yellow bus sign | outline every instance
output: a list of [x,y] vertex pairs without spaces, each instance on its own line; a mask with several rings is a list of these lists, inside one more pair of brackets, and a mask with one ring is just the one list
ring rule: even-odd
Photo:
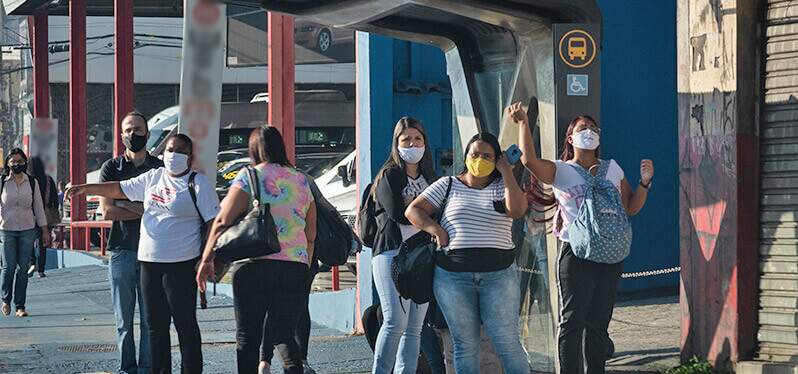
[[586,31],[580,29],[576,29],[568,32],[563,35],[559,42],[559,55],[565,64],[573,68],[583,68],[589,66],[595,58],[597,53],[597,46],[592,36]]

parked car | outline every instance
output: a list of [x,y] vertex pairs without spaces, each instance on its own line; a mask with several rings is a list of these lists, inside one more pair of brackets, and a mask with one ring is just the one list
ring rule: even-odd
[[323,53],[329,51],[333,45],[343,43],[354,43],[354,31],[345,29],[339,29],[328,26],[315,23],[305,20],[299,19],[295,21],[294,31],[295,29],[295,43],[301,46],[318,51]]

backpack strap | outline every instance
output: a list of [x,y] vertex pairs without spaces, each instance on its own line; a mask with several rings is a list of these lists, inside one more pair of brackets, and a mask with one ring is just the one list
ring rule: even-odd
[[591,174],[591,173],[580,165],[576,164],[569,164],[577,173],[585,179],[588,185],[592,185],[599,181],[606,179],[608,172],[610,162],[603,160],[599,160],[598,169],[596,175]]
[[[28,179],[30,184],[31,192],[31,199],[32,197],[31,203],[31,207],[32,211],[34,208],[36,185],[36,181],[32,176],[28,175]],[[34,215],[35,217],[35,212]]]

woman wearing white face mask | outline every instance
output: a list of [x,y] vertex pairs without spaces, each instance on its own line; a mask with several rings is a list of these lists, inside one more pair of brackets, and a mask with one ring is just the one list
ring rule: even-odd
[[[187,135],[177,134],[168,139],[164,154],[164,167],[152,170],[132,179],[119,182],[77,185],[65,191],[67,197],[79,194],[93,194],[115,199],[125,199],[144,202],[138,258],[141,263],[141,285],[149,330],[152,373],[171,373],[170,321],[174,321],[180,344],[182,373],[201,373],[203,365],[201,347],[201,337],[196,318],[197,285],[195,281],[197,261],[201,253],[202,236],[200,219],[209,226],[219,212],[219,201],[214,188],[205,176],[191,170],[193,143]],[[196,203],[189,189],[193,185]]]
[[377,338],[372,373],[415,373],[420,349],[420,336],[428,304],[419,305],[401,298],[391,278],[391,264],[402,242],[420,231],[411,224],[404,215],[406,207],[434,181],[435,175],[426,135],[422,124],[419,120],[409,117],[403,117],[397,122],[393,135],[391,154],[378,174],[373,184],[373,190],[378,231],[374,243],[372,264],[374,281],[380,300],[384,320]]
[[[595,176],[599,173],[606,173],[606,178],[616,189],[626,214],[631,216],[637,214],[645,204],[654,173],[652,160],[642,160],[640,166],[640,182],[635,190],[631,187],[619,165],[613,160],[598,159],[601,131],[595,119],[585,115],[576,117],[567,129],[563,153],[558,161],[539,159],[533,144],[529,118],[519,102],[507,108],[506,116],[519,125],[520,147],[523,151],[522,162],[543,183],[553,185],[554,197],[533,195],[534,200],[542,206],[557,205],[554,227],[555,233],[562,242],[558,259],[558,287],[561,306],[558,339],[561,372],[566,374],[585,373],[604,373],[609,341],[607,331],[612,315],[616,292],[622,269],[622,261],[595,261],[577,256],[571,246],[569,231],[577,230],[571,228],[585,199],[588,183],[585,177],[589,173]],[[618,227],[599,227],[602,232],[611,232]],[[538,108],[530,108],[534,113]],[[616,191],[610,187],[607,191]]]

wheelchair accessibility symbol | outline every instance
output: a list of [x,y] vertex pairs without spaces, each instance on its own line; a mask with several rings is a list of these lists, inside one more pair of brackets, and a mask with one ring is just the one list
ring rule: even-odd
[[588,96],[588,75],[580,74],[567,74],[567,96]]

